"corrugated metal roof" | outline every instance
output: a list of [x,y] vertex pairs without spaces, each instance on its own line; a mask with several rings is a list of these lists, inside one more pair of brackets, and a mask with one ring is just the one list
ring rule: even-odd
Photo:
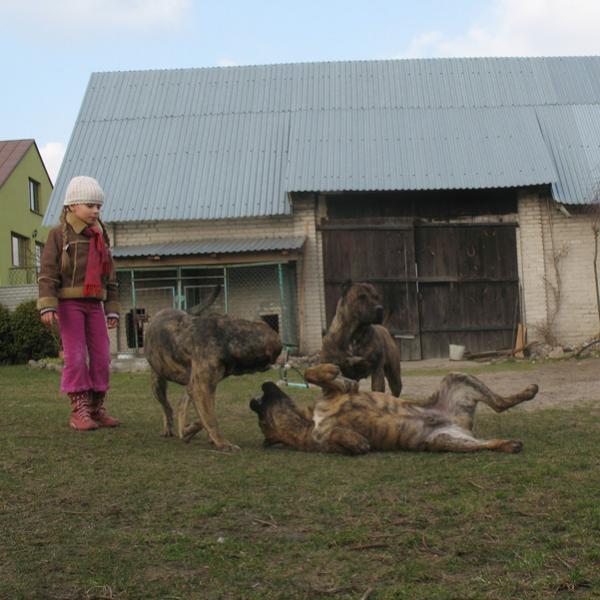
[[[71,177],[82,173],[98,177],[108,195],[103,213],[107,221],[207,219],[289,214],[288,192],[300,190],[324,191],[322,184],[333,181],[335,189],[364,190],[515,186],[549,182],[557,199],[566,203],[584,201],[588,198],[563,192],[576,187],[586,131],[568,129],[570,123],[588,119],[594,132],[600,125],[596,111],[576,107],[600,105],[600,57],[512,58],[424,59],[290,64],[259,66],[102,73],[92,74],[44,223],[57,221],[66,185]],[[571,152],[558,152],[547,142],[563,135],[571,136]],[[600,155],[594,148],[585,148],[586,161],[594,162]]]
[[536,111],[545,142],[555,165],[558,177],[552,183],[553,196],[566,204],[586,203],[592,200],[600,182],[600,105],[576,105],[572,106],[558,106],[538,107]]
[[[287,200],[282,196],[281,183],[287,145],[288,118],[280,113],[259,113],[244,115],[175,116],[158,119],[133,119],[85,122],[77,122],[73,139],[85,141],[86,146],[65,157],[65,171],[71,173],[91,173],[101,182],[106,194],[106,205],[102,215],[109,221],[212,219],[279,214],[287,212]],[[58,184],[64,189],[63,169]]]
[[33,138],[24,140],[16,140],[0,141],[0,187],[4,184],[34,142]]
[[210,240],[172,242],[149,244],[134,246],[120,246],[114,248],[113,253],[114,258],[158,256],[179,256],[213,254],[227,254],[292,250],[299,250],[303,245],[306,239],[302,237],[283,237],[281,238],[243,238],[224,240],[220,239]]
[[290,138],[289,164],[285,185],[288,191],[395,190],[504,187],[549,183],[557,178],[554,165],[548,152],[532,107],[496,107],[487,109],[407,109],[400,111],[389,109],[367,109],[329,113],[304,112],[293,114]]

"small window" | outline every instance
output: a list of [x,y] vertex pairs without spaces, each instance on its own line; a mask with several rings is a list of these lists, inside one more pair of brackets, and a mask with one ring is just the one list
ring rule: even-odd
[[39,242],[35,242],[35,264],[36,272],[39,273],[41,266],[41,258],[44,246],[45,245]]
[[279,322],[279,315],[275,313],[271,314],[260,314],[260,318],[276,332],[279,333],[280,329]]
[[40,214],[39,195],[39,190],[40,184],[36,181],[32,179],[29,179],[29,198],[30,210],[36,213]]
[[12,260],[12,267],[27,267],[27,254],[29,242],[28,238],[19,235],[11,232]]

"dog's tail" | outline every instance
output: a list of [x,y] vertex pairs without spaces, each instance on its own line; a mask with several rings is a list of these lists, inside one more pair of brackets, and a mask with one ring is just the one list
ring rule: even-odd
[[211,306],[215,301],[219,295],[221,291],[221,285],[219,282],[215,287],[209,299],[205,303],[195,305],[188,309],[188,314],[192,316],[199,316]]

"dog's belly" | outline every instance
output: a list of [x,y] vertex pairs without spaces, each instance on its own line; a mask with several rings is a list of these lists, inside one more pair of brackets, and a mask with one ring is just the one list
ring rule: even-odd
[[149,362],[153,370],[160,376],[172,382],[182,385],[188,385],[190,378],[190,370],[189,366],[182,365],[167,358],[158,364]]
[[367,419],[362,418],[358,413],[353,420],[353,429],[363,435],[369,442],[372,449],[385,451],[398,450],[417,450],[421,448],[424,442],[435,428],[439,427],[438,423],[430,422],[428,418],[421,415],[412,415],[404,414],[398,415],[391,414],[381,415]]

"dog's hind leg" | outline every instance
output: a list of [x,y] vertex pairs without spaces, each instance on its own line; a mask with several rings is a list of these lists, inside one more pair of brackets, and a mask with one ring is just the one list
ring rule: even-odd
[[490,390],[484,383],[475,377],[462,373],[449,373],[442,381],[440,389],[432,398],[427,408],[439,410],[446,413],[452,421],[464,429],[471,431],[477,402],[483,402],[497,412],[502,412],[520,403],[534,398],[538,390],[538,385],[531,385],[515,395],[503,397]]
[[460,453],[475,452],[486,450],[509,453],[518,453],[522,451],[523,445],[521,441],[517,440],[498,439],[486,440],[480,440],[471,435],[470,433],[455,425],[448,425],[435,430],[430,434],[423,445],[424,448],[431,451],[444,452],[455,452]]
[[[223,370],[219,371],[219,367],[207,364],[203,362],[200,364],[193,364],[190,377],[190,381],[188,385],[188,392],[196,408],[201,425],[206,429],[209,439],[214,446],[219,450],[228,451],[239,450],[239,447],[231,443],[222,436],[219,429],[215,413],[215,395],[217,382],[223,377]],[[189,426],[194,429],[196,424]],[[193,431],[192,435],[197,431]],[[190,432],[186,432],[186,436]]]
[[163,411],[163,429],[161,435],[164,437],[173,437],[173,411],[167,396],[167,380],[152,370],[151,377],[151,386],[154,397],[158,400],[162,407]]
[[186,443],[191,441],[194,436],[203,429],[203,424],[198,420],[193,422],[188,425],[183,429],[181,437]]
[[399,397],[402,390],[401,367],[401,354],[400,349],[393,337],[385,330],[382,331],[386,332],[382,336],[385,344],[384,361],[384,368],[385,376],[393,396]]
[[188,391],[185,390],[179,402],[176,413],[177,429],[177,433],[179,437],[187,442],[189,442],[196,433],[202,429],[202,425],[200,421],[197,420],[187,425],[187,415],[190,399]]
[[479,382],[489,393],[483,395],[481,399],[484,402],[496,412],[502,412],[525,401],[529,401],[535,397],[539,389],[538,385],[534,384],[529,385],[524,389],[517,393],[509,396],[500,396]]

